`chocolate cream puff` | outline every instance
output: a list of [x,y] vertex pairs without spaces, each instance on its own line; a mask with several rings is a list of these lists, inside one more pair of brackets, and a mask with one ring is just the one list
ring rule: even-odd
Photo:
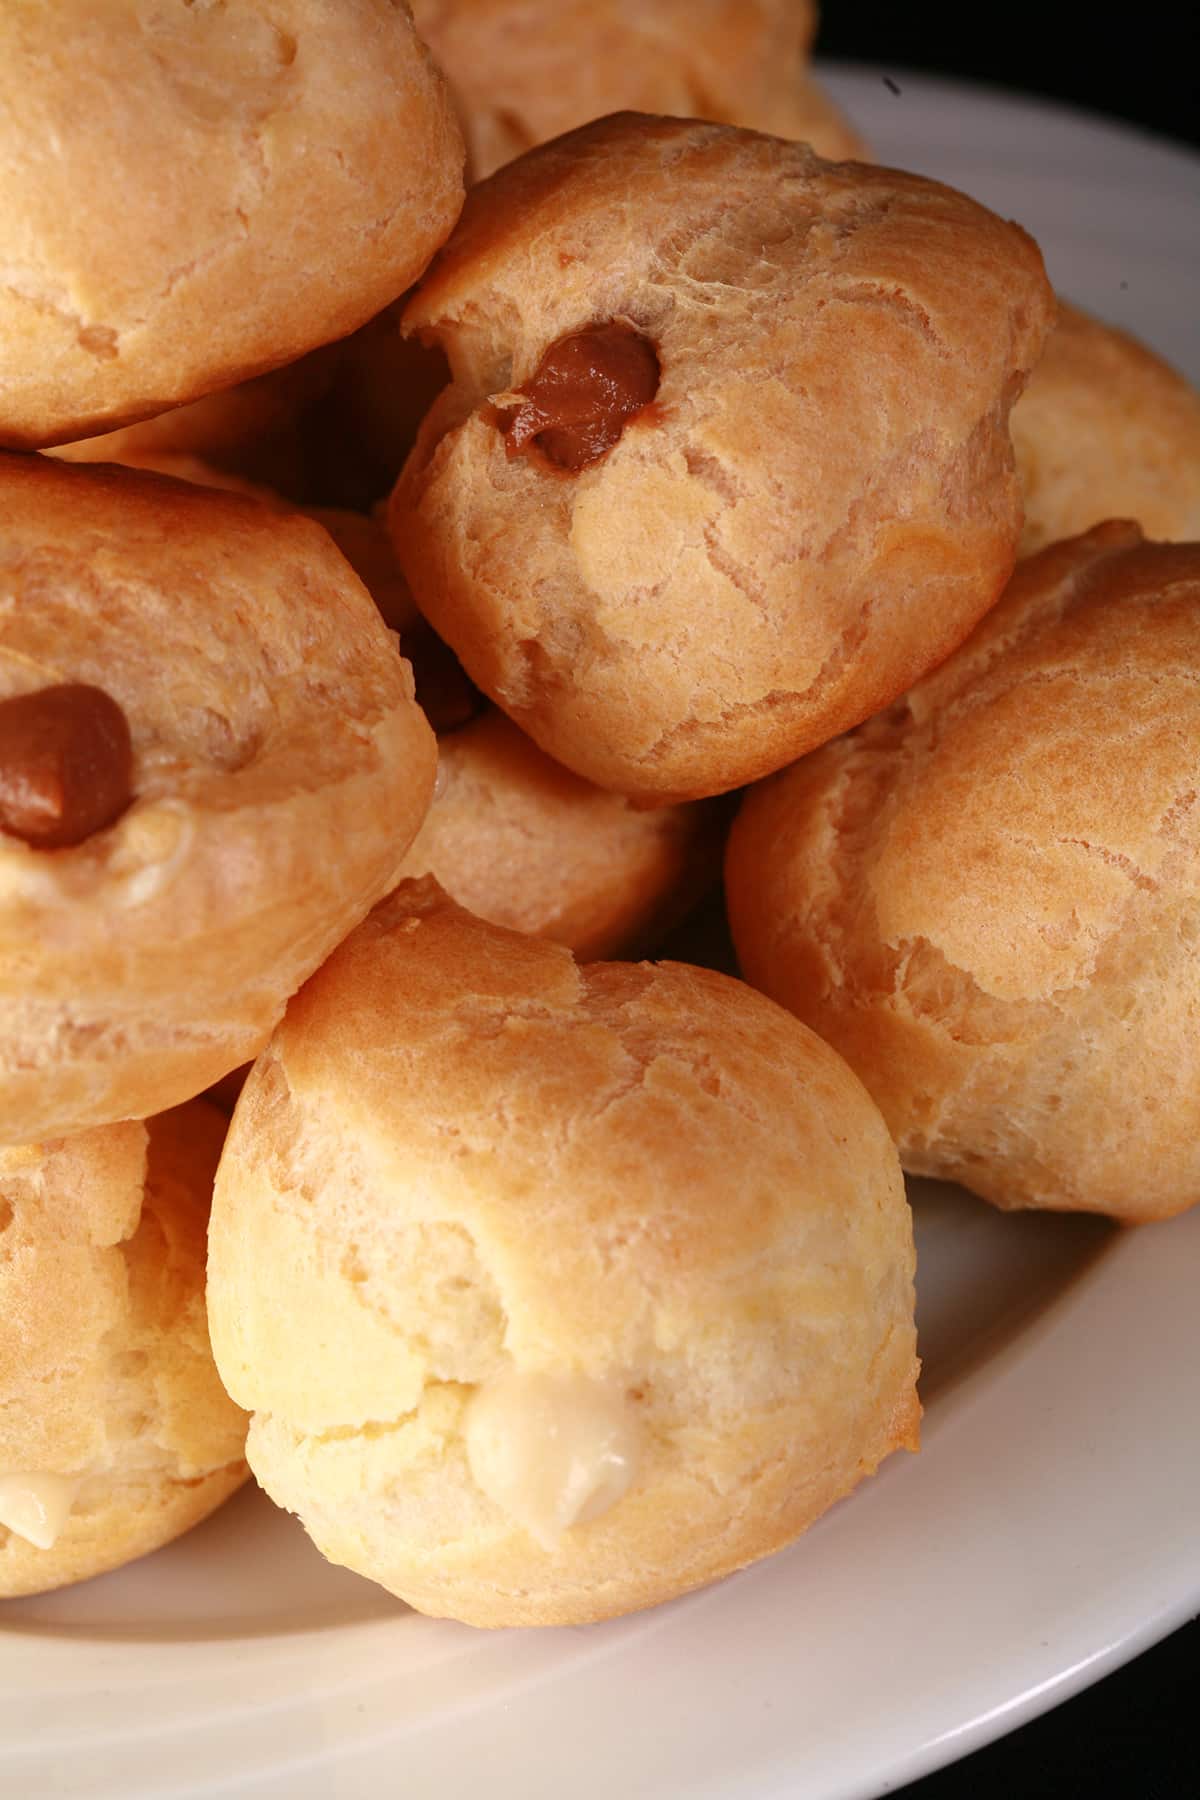
[[577,964],[564,948],[483,924],[422,881],[391,894],[296,996],[239,1100],[217,1181],[210,1239],[209,1304],[214,1355],[231,1394],[253,1413],[247,1459],[269,1494],[300,1517],[321,1550],[429,1613],[495,1626],[582,1622],[628,1612],[713,1580],[786,1544],[918,1431],[911,1224],[895,1152],[876,1109],[839,1057],[786,1013],[732,978],[683,965]]
[[257,502],[123,469],[75,467],[38,457],[0,457],[0,1143],[24,1143],[166,1109],[257,1054],[296,988],[392,884],[433,792],[435,741],[413,697],[411,674],[366,592],[320,526]]
[[246,1417],[227,1396],[213,1364],[205,1317],[205,1237],[212,1186],[226,1123],[213,1108],[198,1100],[145,1122],[112,1125],[62,1140],[0,1149],[0,1598],[40,1592],[111,1570],[175,1538],[204,1518],[244,1481]]
[[599,786],[642,800],[695,799],[768,773],[884,706],[959,642],[998,596],[1013,566],[1022,514],[1006,419],[1051,323],[1054,298],[1032,241],[966,197],[918,177],[861,164],[823,164],[806,147],[717,125],[625,115],[604,120],[524,156],[472,191],[459,226],[406,310],[405,323],[445,348],[455,379],[430,412],[390,503],[392,534],[419,607],[479,684],[548,754]]
[[1134,524],[1108,523],[1022,562],[1004,598],[958,653],[887,712],[748,793],[729,840],[725,883],[734,938],[746,977],[793,1010],[844,1055],[880,1105],[908,1170],[958,1181],[999,1206],[1098,1211],[1131,1222],[1170,1216],[1200,1200],[1200,583],[1200,546],[1147,544]]
[[[714,119],[810,143],[818,154],[833,160],[867,156],[866,146],[806,68],[816,11],[800,0],[415,0],[414,21],[450,80],[468,146],[468,180],[480,180],[531,147],[620,108]],[[347,341],[334,386],[317,408],[308,438],[317,479],[325,496],[337,503],[367,506],[391,490],[424,416],[450,375],[441,349],[400,335],[398,302]]]
[[0,9],[0,165],[6,171],[0,233],[0,444],[20,448],[62,443],[144,418],[283,364],[362,325],[410,285],[452,226],[462,200],[463,141],[443,79],[415,33],[408,8],[391,0],[277,0],[268,10],[248,0],[220,4],[148,6],[140,0],[70,8],[69,27],[57,0],[25,0]]

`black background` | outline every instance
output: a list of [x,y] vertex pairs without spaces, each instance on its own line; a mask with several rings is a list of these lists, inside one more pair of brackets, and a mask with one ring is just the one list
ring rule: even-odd
[[[818,39],[818,56],[938,73],[1038,94],[1119,118],[1192,145],[1200,146],[1200,96],[1194,10],[1186,4],[1101,8],[1071,5],[975,4],[950,11],[899,3],[863,5],[847,0],[827,0]],[[905,1800],[1044,1800],[1110,1793],[1133,1800],[1195,1800],[1200,1790],[1200,1761],[1195,1746],[1196,1669],[1200,1667],[1200,1623],[1194,1623],[1103,1682],[1012,1735],[960,1762],[902,1790]],[[1197,173],[1197,237],[1200,242],[1200,177]],[[1180,1420],[1181,1429],[1197,1430],[1198,1421]]]
[[1115,116],[1195,145],[1200,144],[1200,80],[1197,75],[1196,12],[1190,0],[1104,7],[1027,1],[998,5],[981,0],[951,10],[892,0],[861,5],[855,0],[826,0],[817,41],[818,56],[919,69],[1032,92]]

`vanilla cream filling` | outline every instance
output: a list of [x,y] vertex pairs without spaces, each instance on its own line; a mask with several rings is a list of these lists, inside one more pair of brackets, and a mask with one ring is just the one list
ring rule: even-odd
[[564,1531],[599,1517],[619,1501],[635,1479],[641,1463],[641,1432],[622,1385],[573,1374],[508,1371],[477,1389],[469,1403],[464,1427],[467,1457],[473,1478],[480,1490],[547,1550],[554,1550]]
[[0,1525],[26,1540],[36,1548],[46,1550],[53,1547],[63,1530],[77,1494],[78,1484],[74,1479],[44,1472],[0,1473]]

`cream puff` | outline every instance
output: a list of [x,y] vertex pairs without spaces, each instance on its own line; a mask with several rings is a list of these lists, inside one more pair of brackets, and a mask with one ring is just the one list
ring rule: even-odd
[[411,673],[363,587],[318,525],[253,501],[123,469],[75,467],[40,457],[0,457],[0,1143],[24,1143],[166,1109],[258,1053],[289,996],[392,884],[433,792],[436,743],[413,697]]
[[0,67],[4,72],[0,162],[6,172],[0,230],[0,445],[27,449],[63,443],[146,418],[286,363],[357,328],[408,288],[451,228],[462,202],[463,144],[445,83],[415,32],[408,8],[388,0],[276,0],[269,10],[245,0],[224,4],[148,6],[137,0],[71,9],[69,31],[56,0],[0,7]]
[[225,1121],[198,1100],[146,1122],[109,1125],[68,1139],[0,1149],[0,1598],[42,1592],[113,1569],[164,1544],[204,1518],[245,1480],[244,1444],[247,1420],[220,1385],[209,1345],[204,1300],[206,1224]]
[[729,840],[725,883],[734,938],[745,976],[798,1014],[846,1057],[882,1108],[907,1170],[958,1181],[999,1206],[1098,1211],[1128,1222],[1167,1217],[1200,1200],[1200,691],[1200,546],[1147,544],[1134,524],[1108,523],[1022,562],[1003,600],[956,655],[886,713],[748,793]]
[[1135,519],[1151,539],[1200,540],[1200,395],[1171,366],[1128,334],[1091,317],[1068,303],[1060,303],[1059,318],[1026,390],[1012,413],[1011,430],[1026,512],[1020,552],[1024,555],[1111,518]]
[[[497,709],[487,706],[439,734],[438,778],[431,808],[405,859],[403,876],[433,875],[448,894],[480,919],[567,945],[582,961],[650,950],[719,877],[724,809],[710,802],[646,809],[599,789],[554,762]],[[418,703],[424,702],[420,663],[414,662]]]
[[715,1579],[786,1544],[918,1431],[911,1224],[895,1152],[877,1111],[841,1059],[785,1012],[733,979],[686,965],[577,964],[564,948],[487,925],[450,904],[432,881],[399,886],[297,995],[239,1099],[217,1181],[210,1238],[209,1309],[214,1355],[230,1393],[252,1413],[247,1460],[270,1495],[298,1515],[321,1550],[427,1612],[492,1626],[584,1622],[642,1608]]
[[455,379],[432,408],[390,503],[393,538],[419,607],[476,681],[550,756],[600,786],[644,801],[703,797],[764,775],[878,710],[955,647],[998,596],[1013,566],[1022,514],[1006,418],[1050,326],[1054,298],[1032,241],[967,198],[919,177],[861,164],[823,164],[806,147],[715,125],[624,114],[532,151],[471,192],[461,223],[407,309],[404,324],[445,348]]
[[[468,180],[479,180],[533,146],[618,108],[714,119],[807,142],[822,156],[835,160],[868,155],[865,143],[806,69],[816,9],[802,0],[574,0],[414,0],[414,20],[451,83],[468,147]],[[309,437],[320,492],[339,505],[368,506],[392,488],[428,409],[449,378],[447,359],[439,347],[400,335],[398,302],[347,341],[334,387],[318,407]]]

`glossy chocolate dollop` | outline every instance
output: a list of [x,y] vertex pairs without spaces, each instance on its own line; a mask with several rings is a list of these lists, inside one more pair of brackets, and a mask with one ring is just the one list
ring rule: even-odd
[[78,845],[119,818],[132,801],[132,747],[127,719],[120,705],[99,687],[70,682],[0,701],[0,829],[37,849],[51,850]]
[[534,445],[551,464],[572,474],[603,457],[619,439],[628,421],[656,398],[661,368],[652,342],[627,324],[609,323],[563,337],[549,347],[530,382],[521,391],[521,404],[503,416],[509,456],[514,456]]

